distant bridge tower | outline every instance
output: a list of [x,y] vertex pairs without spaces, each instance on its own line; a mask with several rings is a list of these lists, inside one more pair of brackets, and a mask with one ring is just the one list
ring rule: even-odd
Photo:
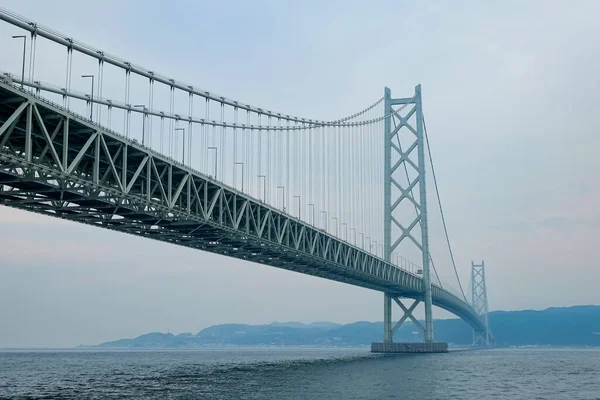
[[[392,343],[393,336],[403,322],[409,317],[422,332],[426,343],[433,343],[432,304],[432,293],[430,275],[430,263],[428,233],[425,170],[425,145],[421,90],[421,86],[417,85],[411,98],[392,98],[390,89],[385,87],[384,98],[384,248],[384,259],[389,262],[393,261],[392,256],[400,251],[401,243],[416,248],[421,257],[423,281],[422,295],[408,308],[402,303],[398,294],[384,293],[384,343]],[[425,328],[411,315],[419,301],[424,301],[425,311]],[[405,313],[399,322],[392,326],[392,298]]]
[[472,263],[471,283],[472,289],[472,305],[477,314],[479,315],[485,328],[484,332],[479,332],[473,331],[473,346],[489,346],[492,339],[491,330],[489,326],[488,315],[489,310],[486,286],[484,260],[479,264]]

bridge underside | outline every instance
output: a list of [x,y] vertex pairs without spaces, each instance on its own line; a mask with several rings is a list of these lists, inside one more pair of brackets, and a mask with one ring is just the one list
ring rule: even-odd
[[[7,206],[233,257],[384,292],[397,296],[422,299],[422,282],[420,277],[398,268],[356,247],[245,195],[189,168],[42,99],[4,83],[0,83],[0,202]],[[433,303],[461,317],[479,331],[483,326],[477,315],[467,303],[438,286],[433,286]]]

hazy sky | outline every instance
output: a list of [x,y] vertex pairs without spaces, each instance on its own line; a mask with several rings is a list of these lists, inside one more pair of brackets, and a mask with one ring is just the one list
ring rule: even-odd
[[[4,0],[2,6],[75,38],[158,71],[227,96],[268,108],[330,120],[357,110],[381,96],[385,85],[399,98],[410,94],[417,83],[423,84],[424,104],[446,215],[462,280],[469,278],[471,259],[486,260],[490,309],[518,309],[600,303],[600,270],[595,252],[600,232],[599,133],[600,119],[599,1],[416,2],[410,1],[312,1],[297,2],[273,1],[113,1],[91,2],[70,0],[42,1]],[[153,331],[195,332],[214,323],[267,323],[277,320],[352,322],[358,320],[383,320],[382,294],[351,286],[1,207],[0,214],[2,252],[0,264],[0,347],[94,344]],[[0,70],[10,57],[20,57],[17,44],[7,38],[17,30],[0,23]],[[434,316],[449,317],[437,309]]]

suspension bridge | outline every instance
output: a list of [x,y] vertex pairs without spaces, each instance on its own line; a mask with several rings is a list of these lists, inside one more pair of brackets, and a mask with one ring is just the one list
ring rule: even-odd
[[[488,345],[493,338],[487,322],[487,300],[483,265],[473,264],[471,302],[462,290],[455,291],[439,279],[429,248],[426,171],[428,158],[437,191],[423,111],[420,85],[408,96],[394,97],[387,87],[382,97],[360,111],[347,116],[326,121],[280,113],[221,96],[158,73],[88,45],[1,8],[0,20],[15,30],[15,35],[0,38],[0,42],[22,40],[22,53],[4,54],[0,83],[0,202],[11,207],[136,235],[384,292],[383,346],[393,344],[393,335],[408,318],[421,330],[425,343],[433,343],[432,305],[450,311],[472,326],[475,344]],[[425,326],[411,314],[421,301],[425,309]],[[393,325],[392,301],[402,309],[403,317]],[[409,307],[403,303],[408,299],[415,300]]]

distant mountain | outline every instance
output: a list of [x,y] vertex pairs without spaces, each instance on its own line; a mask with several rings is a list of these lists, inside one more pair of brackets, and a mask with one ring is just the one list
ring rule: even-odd
[[491,324],[499,345],[522,345],[520,344],[566,346],[573,345],[600,346],[600,306],[578,306],[565,308],[551,308],[541,311],[528,310],[516,312],[510,312],[498,311],[490,314]]
[[[331,347],[368,346],[373,341],[382,341],[383,323],[362,321],[344,325],[327,322],[318,322],[307,324],[296,322],[276,322],[264,325],[230,324],[215,325],[202,330],[198,334],[185,333],[174,335],[170,333],[149,333],[133,339],[122,339],[98,345],[104,348],[193,348],[227,346],[324,346]],[[498,346],[546,345],[551,346],[600,346],[600,306],[576,306],[564,308],[551,308],[541,311],[526,310],[522,311],[496,311],[489,314],[489,321]],[[434,320],[435,340],[458,345],[469,345],[472,341],[472,329],[460,319]],[[414,342],[422,340],[421,334],[413,323],[404,323],[393,338],[399,342]]]

